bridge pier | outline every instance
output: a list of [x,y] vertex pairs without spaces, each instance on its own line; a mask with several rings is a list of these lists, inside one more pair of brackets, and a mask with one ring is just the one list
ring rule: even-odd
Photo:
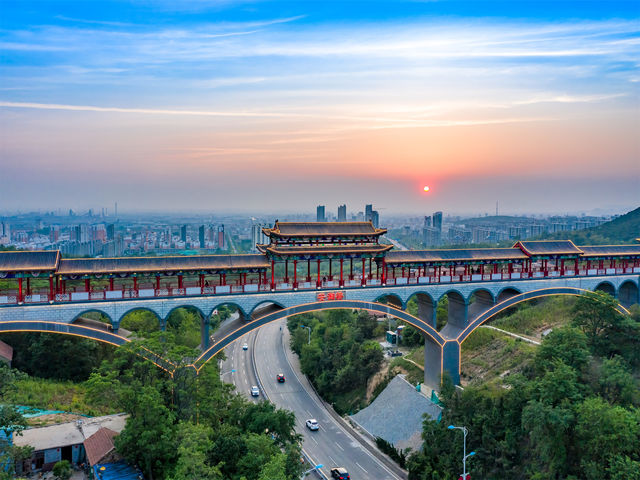
[[415,298],[418,308],[418,318],[431,325],[435,328],[436,326],[436,316],[437,310],[433,300],[429,296],[422,294],[417,294]]
[[468,318],[468,303],[458,292],[448,292],[448,314],[447,325],[450,325],[459,329],[463,329],[466,327]]
[[203,352],[205,350],[209,347],[209,340],[210,336],[209,329],[210,326],[208,318],[201,318],[201,342],[200,346]]
[[460,359],[461,351],[460,344],[455,340],[448,340],[442,345],[438,344],[430,338],[426,336],[425,341],[424,372],[424,383],[432,388],[439,389],[442,381],[442,375],[446,373],[449,375],[454,385],[460,385]]

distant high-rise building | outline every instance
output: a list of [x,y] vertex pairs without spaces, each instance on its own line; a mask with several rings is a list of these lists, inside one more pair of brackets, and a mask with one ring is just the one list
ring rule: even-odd
[[198,230],[199,238],[200,249],[202,249],[206,248],[205,237],[205,225],[201,225]]
[[224,249],[225,247],[225,239],[224,226],[223,224],[218,227],[218,248],[220,249]]
[[325,206],[323,205],[318,205],[316,210],[317,212],[317,222],[324,222],[326,221],[325,210]]
[[373,210],[371,213],[371,221],[374,227],[377,228],[379,227],[379,214],[377,210]]
[[433,215],[433,227],[440,231],[442,231],[442,225],[443,213],[439,211],[440,212],[435,212]]
[[75,237],[75,241],[82,243],[85,243],[89,241],[89,232],[88,225],[86,224],[79,224],[81,225],[76,225],[74,228]]
[[346,222],[346,204],[345,204],[338,206],[338,222]]
[[107,240],[109,241],[114,240],[115,236],[115,225],[113,224],[108,224],[106,227],[106,232]]
[[5,238],[7,242],[11,240],[11,235],[10,226],[7,222],[3,221],[0,225],[0,237],[4,237]]
[[441,231],[433,227],[423,227],[423,243],[428,247],[436,246],[440,245],[441,241]]
[[182,225],[180,229],[180,240],[186,244],[187,236],[187,225]]
[[366,205],[365,206],[365,212],[364,217],[365,221],[372,221],[372,216],[373,208],[372,204],[368,204]]
[[424,216],[424,223],[423,227],[431,227],[432,225],[432,217],[430,216]]
[[266,225],[256,223],[252,225],[252,230],[251,234],[252,240],[252,251],[258,251],[256,244],[265,244],[269,243],[269,237],[263,233],[262,229],[269,226],[265,224]]

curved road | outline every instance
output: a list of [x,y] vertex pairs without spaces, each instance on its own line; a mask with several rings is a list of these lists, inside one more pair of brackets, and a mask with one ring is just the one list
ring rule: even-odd
[[[238,391],[249,396],[250,386],[257,384],[251,361],[251,349],[255,347],[256,369],[261,385],[266,391],[269,400],[279,407],[293,411],[296,417],[296,431],[304,436],[303,447],[315,463],[324,465],[322,470],[328,479],[330,467],[341,466],[348,470],[353,480],[370,479],[395,480],[399,478],[363,447],[349,434],[303,386],[289,361],[283,340],[287,322],[283,320],[263,327],[231,345],[225,350],[228,358],[223,364],[223,372],[237,369],[236,373],[224,375],[227,382],[230,375]],[[319,431],[313,432],[306,428],[305,421],[309,418],[316,418],[320,425]],[[275,376],[279,373],[284,373],[286,379],[285,383],[278,383]],[[249,351],[242,351],[242,345],[246,341],[249,346]]]

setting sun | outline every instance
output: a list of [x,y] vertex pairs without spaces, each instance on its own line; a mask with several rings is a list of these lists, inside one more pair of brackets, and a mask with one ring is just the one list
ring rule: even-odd
[[430,188],[429,186],[424,186],[423,190],[425,191],[423,192],[427,192],[431,189]]

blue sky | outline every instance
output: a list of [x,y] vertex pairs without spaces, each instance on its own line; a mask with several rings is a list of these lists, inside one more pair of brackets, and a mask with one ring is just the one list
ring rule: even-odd
[[[146,210],[224,209],[250,211],[309,209],[319,203],[356,205],[373,202],[392,211],[418,212],[435,209],[458,212],[490,211],[496,200],[516,212],[588,210],[601,207],[627,208],[640,201],[639,85],[640,81],[640,1],[410,1],[314,2],[150,1],[132,2],[0,2],[0,150],[4,188],[0,189],[0,209],[44,208],[55,194],[55,207],[97,207],[118,201],[122,208]],[[424,183],[433,186],[427,198],[420,193]]]

